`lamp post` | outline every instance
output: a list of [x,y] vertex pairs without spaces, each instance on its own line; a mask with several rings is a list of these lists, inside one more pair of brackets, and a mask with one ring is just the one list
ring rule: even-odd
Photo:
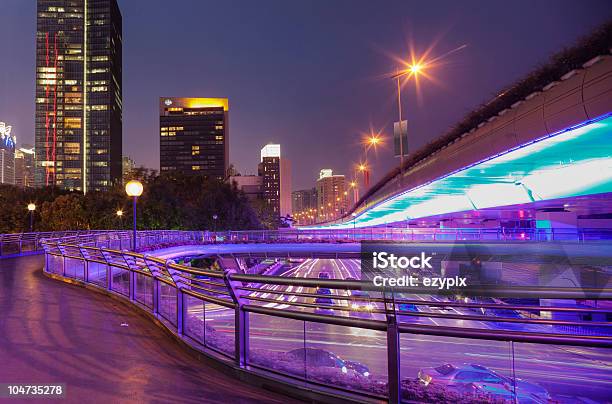
[[34,212],[36,209],[36,205],[33,203],[29,203],[27,206],[30,216],[30,232],[33,232],[33,216]]
[[[137,228],[137,208],[136,210],[137,202],[137,198],[142,194],[143,190],[143,186],[141,182],[137,180],[131,180],[126,184],[125,189],[128,196],[132,197],[133,201],[133,237],[132,250],[136,252],[137,244],[136,234]],[[116,215],[122,216],[123,212],[119,215],[119,210]]]
[[398,124],[399,130],[400,174],[400,179],[403,169],[404,149],[402,132],[402,115],[401,92],[401,78],[405,76],[411,77],[414,76],[416,77],[422,71],[424,66],[419,63],[415,63],[402,70],[398,70],[398,72],[390,77],[397,80],[397,92],[398,114],[399,121]]

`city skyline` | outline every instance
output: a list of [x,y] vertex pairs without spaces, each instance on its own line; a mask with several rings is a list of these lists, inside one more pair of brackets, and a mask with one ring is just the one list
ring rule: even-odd
[[[294,189],[310,188],[320,168],[329,167],[350,177],[352,164],[358,160],[360,133],[381,129],[387,135],[387,146],[378,152],[388,158],[391,154],[389,138],[396,111],[393,95],[393,83],[382,77],[398,63],[392,57],[408,55],[410,39],[421,52],[438,40],[434,53],[441,53],[466,43],[468,47],[434,72],[437,82],[423,87],[420,103],[411,84],[404,90],[405,112],[409,121],[409,152],[440,135],[471,109],[549,57],[552,53],[574,41],[610,16],[605,2],[592,2],[587,5],[562,2],[552,11],[544,4],[530,5],[530,12],[518,26],[512,26],[512,13],[503,14],[504,7],[526,7],[526,3],[481,6],[474,14],[448,2],[446,7],[423,6],[419,11],[401,13],[396,10],[409,5],[372,10],[367,4],[357,7],[343,7],[351,19],[380,28],[361,33],[359,27],[325,24],[334,19],[341,7],[330,9],[315,5],[271,3],[266,12],[252,9],[267,28],[231,25],[227,16],[238,11],[249,12],[250,5],[214,5],[223,18],[211,23],[202,33],[208,33],[225,24],[226,30],[207,45],[190,38],[180,46],[171,43],[193,20],[203,6],[193,2],[184,2],[187,7],[168,9],[160,2],[151,2],[149,7],[136,13],[137,5],[119,1],[124,21],[124,104],[124,155],[131,155],[138,164],[158,169],[157,101],[163,94],[193,96],[201,94],[228,97],[234,106],[229,160],[241,173],[252,172],[257,163],[252,149],[271,142],[281,143],[294,167]],[[4,97],[0,102],[0,116],[14,124],[14,132],[22,143],[33,143],[34,92],[31,67],[35,40],[30,31],[35,25],[35,5],[10,0],[6,5],[8,23],[1,28],[3,38],[12,37],[12,43],[3,42],[2,51],[14,57],[2,61],[3,85],[11,95],[10,103]],[[372,184],[397,162],[390,158],[373,161]],[[292,24],[279,22],[278,16],[284,13],[303,23],[323,22],[317,29],[297,28]],[[164,22],[164,31],[142,23],[147,19],[155,21],[168,11],[177,17]],[[192,49],[210,49],[223,56],[214,61]],[[487,57],[492,47],[505,49],[493,61]],[[269,50],[267,38],[284,36]],[[181,61],[181,74],[172,74],[176,61]],[[314,153],[324,138],[330,147]],[[476,37],[484,28],[490,33],[485,39]],[[224,53],[224,49],[237,47],[243,52]],[[255,28],[258,35],[249,38],[244,33]],[[484,12],[490,14],[497,23],[482,18]],[[436,23],[424,23],[437,14]],[[157,77],[156,86],[150,86],[152,77]],[[347,158],[336,159],[340,153]]]

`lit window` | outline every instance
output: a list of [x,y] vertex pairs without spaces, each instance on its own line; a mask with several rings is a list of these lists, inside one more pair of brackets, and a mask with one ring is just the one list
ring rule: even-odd
[[65,128],[69,128],[76,129],[81,128],[81,118],[79,117],[65,117],[64,120],[64,126]]

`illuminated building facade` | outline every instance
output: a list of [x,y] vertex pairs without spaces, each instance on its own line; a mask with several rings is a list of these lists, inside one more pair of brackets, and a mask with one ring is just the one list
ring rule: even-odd
[[16,138],[11,134],[12,128],[10,125],[6,125],[4,122],[0,122],[0,184],[8,184],[13,185],[15,182],[15,152]]
[[316,183],[317,201],[317,215],[318,221],[323,221],[332,220],[339,217],[345,213],[349,206],[348,193],[346,187],[345,175],[334,175],[331,169],[322,169],[319,178]]
[[36,151],[36,185],[41,186],[54,185],[64,189],[79,190],[85,192],[92,190],[104,190],[121,181],[122,171],[122,17],[116,0],[37,0],[35,145]]
[[184,98],[162,97],[160,101],[160,168],[161,174],[178,172],[189,175],[201,175],[219,180],[223,180],[227,171],[229,159],[228,126],[228,98]]
[[281,156],[281,148],[279,144],[268,144],[261,149],[260,158],[260,163],[258,168],[259,174],[262,178],[262,190],[263,198],[274,214],[279,217],[291,216],[291,180],[290,161]]
[[122,159],[122,176],[123,184],[125,184],[131,180],[135,169],[135,162],[128,156],[123,156]]
[[300,190],[292,192],[292,210],[295,221],[299,224],[310,224],[315,223],[317,207],[317,191],[315,187],[310,189]]
[[29,188],[35,186],[34,178],[35,160],[35,151],[33,147],[29,145],[25,145],[19,148],[15,151],[15,185],[16,185],[22,188]]

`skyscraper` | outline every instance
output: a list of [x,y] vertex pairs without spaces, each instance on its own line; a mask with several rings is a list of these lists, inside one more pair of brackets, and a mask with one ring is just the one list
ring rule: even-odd
[[34,187],[34,178],[35,156],[34,148],[30,145],[23,145],[23,147],[18,148],[15,152],[15,185],[24,188]]
[[0,122],[0,184],[8,184],[13,185],[15,182],[15,149],[16,141],[15,136],[11,135],[12,129],[11,125],[6,125],[5,122]]
[[229,160],[228,125],[228,98],[184,98],[162,97],[160,101],[160,174],[176,172],[191,175],[201,175],[221,180],[225,178]]
[[279,144],[268,144],[261,149],[260,157],[259,174],[262,178],[262,190],[264,200],[271,209],[273,213],[279,217],[291,215],[291,177],[290,164],[289,160],[281,156],[281,148]]
[[298,190],[292,192],[292,210],[295,221],[300,225],[314,223],[316,218],[317,202],[317,191],[315,187],[310,189]]
[[332,169],[322,169],[319,178],[316,183],[317,197],[317,213],[318,221],[327,221],[336,219],[346,212],[349,205],[348,194],[344,175],[334,175]]
[[131,180],[135,169],[136,168],[134,160],[133,160],[128,156],[123,156],[122,159],[122,180],[123,184],[125,184]]
[[122,133],[122,17],[116,0],[37,0],[35,145],[36,152],[36,184],[40,186],[55,185],[65,189],[79,190],[85,192],[92,190],[104,190],[121,181]]

